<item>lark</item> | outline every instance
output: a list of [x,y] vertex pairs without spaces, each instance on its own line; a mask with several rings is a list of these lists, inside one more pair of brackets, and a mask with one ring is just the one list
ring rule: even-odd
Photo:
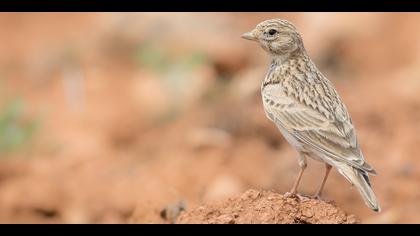
[[376,175],[375,171],[365,160],[356,136],[356,131],[346,107],[339,96],[333,85],[317,68],[309,56],[304,46],[303,41],[295,26],[286,20],[280,19],[271,19],[258,24],[255,29],[242,35],[242,38],[255,41],[271,56],[271,63],[267,73],[262,83],[261,90],[264,109],[267,116],[278,128],[284,137],[298,152],[299,173],[289,193],[296,194],[299,183],[307,166],[307,158],[309,157],[325,163],[325,174],[315,197],[320,198],[332,166],[353,185],[357,188],[367,206],[373,210],[379,212],[380,208],[370,183],[369,174]]

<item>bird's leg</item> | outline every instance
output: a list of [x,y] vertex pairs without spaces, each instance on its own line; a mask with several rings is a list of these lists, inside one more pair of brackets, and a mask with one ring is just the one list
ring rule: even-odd
[[297,193],[297,189],[301,179],[303,175],[303,173],[307,166],[306,158],[303,153],[300,153],[299,158],[299,164],[301,168],[297,177],[291,190],[290,189],[290,194],[295,195]]
[[319,189],[317,193],[314,197],[317,199],[320,199],[322,194],[323,189],[327,179],[331,170],[332,166],[326,163],[325,164],[325,168],[326,166],[325,173],[323,180]]
[[305,169],[306,168],[301,167],[301,168],[297,177],[290,192],[292,195],[297,193],[297,188],[299,184],[302,177],[303,173]]

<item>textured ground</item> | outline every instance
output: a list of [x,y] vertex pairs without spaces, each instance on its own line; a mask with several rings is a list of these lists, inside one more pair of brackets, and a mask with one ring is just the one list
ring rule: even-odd
[[350,224],[354,224],[359,222],[354,215],[349,215],[333,204],[324,201],[312,199],[300,199],[295,196],[286,197],[282,195],[268,191],[248,190],[239,197],[233,198],[217,203],[203,205],[182,213],[177,220],[177,223],[198,224],[256,224]]

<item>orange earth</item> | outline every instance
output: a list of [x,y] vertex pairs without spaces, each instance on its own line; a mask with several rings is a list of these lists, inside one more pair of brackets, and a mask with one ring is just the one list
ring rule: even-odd
[[[222,207],[231,206],[228,199],[242,196],[247,190],[283,193],[289,190],[299,169],[295,152],[264,114],[259,89],[268,64],[268,56],[257,45],[239,38],[241,34],[251,29],[262,20],[277,17],[289,19],[298,27],[311,57],[327,77],[333,82],[351,114],[366,159],[380,175],[372,177],[372,184],[383,211],[377,214],[367,208],[358,194],[342,176],[333,170],[323,195],[349,214],[353,214],[363,223],[420,223],[420,162],[418,158],[420,150],[420,49],[419,14],[409,13],[165,13],[0,13],[0,118],[9,105],[18,98],[23,112],[13,123],[18,126],[34,121],[37,127],[29,140],[11,151],[0,150],[0,223],[133,223],[164,222],[161,216],[165,209],[181,204],[189,213],[199,206]],[[324,170],[321,163],[310,161],[299,190],[304,194],[313,194],[320,184]],[[183,212],[178,222],[203,222],[201,216]],[[215,223],[230,222],[211,218]],[[258,223],[284,223],[279,220]],[[274,203],[262,202],[264,208]],[[254,217],[248,210],[247,217]]]

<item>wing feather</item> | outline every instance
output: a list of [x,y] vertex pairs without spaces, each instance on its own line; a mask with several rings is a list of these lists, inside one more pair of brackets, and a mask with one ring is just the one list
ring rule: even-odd
[[331,158],[335,161],[342,161],[356,168],[372,173],[374,173],[374,169],[366,163],[361,152],[356,136],[355,130],[345,106],[336,107],[333,115],[326,117],[321,110],[308,104],[304,98],[300,101],[291,96],[287,96],[280,86],[275,85],[268,85],[264,88],[263,97],[265,110],[272,121],[281,126],[307,147],[313,151],[323,154],[324,158]]

